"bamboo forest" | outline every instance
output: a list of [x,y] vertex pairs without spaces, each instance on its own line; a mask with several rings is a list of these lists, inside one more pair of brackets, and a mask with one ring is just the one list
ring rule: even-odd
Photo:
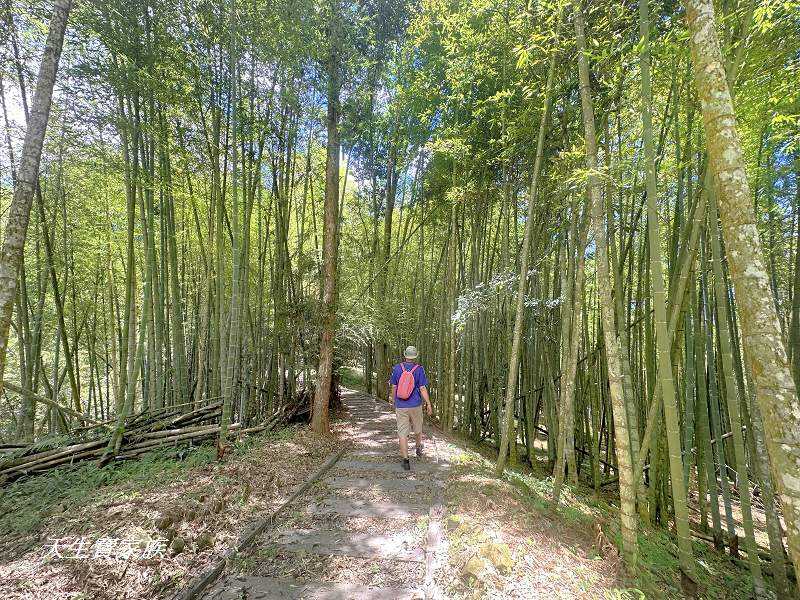
[[800,599],[800,1],[783,0],[0,0],[0,595],[9,599],[612,599],[673,598]]

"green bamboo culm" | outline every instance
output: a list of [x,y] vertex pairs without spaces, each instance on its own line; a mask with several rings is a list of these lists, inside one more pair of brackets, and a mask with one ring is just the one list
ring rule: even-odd
[[589,173],[587,184],[588,205],[586,210],[590,215],[595,238],[598,294],[604,336],[607,373],[614,416],[616,443],[616,453],[619,475],[623,556],[628,572],[635,573],[638,552],[637,545],[637,521],[632,460],[624,396],[620,355],[621,350],[614,322],[614,311],[607,246],[608,242],[605,215],[599,182],[595,173],[597,166],[597,145],[594,125],[595,121],[591,92],[586,43],[583,9],[577,2],[573,7],[575,26],[581,101],[585,139],[586,166]]
[[727,300],[728,295],[726,290],[722,267],[722,251],[719,235],[716,202],[712,188],[709,192],[708,214],[708,226],[711,231],[711,239],[715,294],[715,302],[722,368],[725,384],[725,392],[735,456],[737,480],[745,538],[745,545],[748,555],[748,563],[753,579],[755,595],[762,598],[765,594],[765,586],[759,560],[755,537],[750,494],[750,486],[739,405],[738,386],[735,379],[729,322]]
[[678,541],[678,552],[681,569],[686,577],[693,578],[694,568],[688,517],[687,495],[684,483],[678,401],[675,393],[671,355],[672,340],[668,334],[668,328],[664,280],[662,266],[659,220],[657,209],[657,181],[652,120],[652,96],[650,80],[650,24],[648,0],[639,0],[639,16],[641,44],[640,57],[643,142],[646,177],[648,240],[650,259],[650,278],[652,289],[655,329],[658,381],[663,400],[664,420],[668,443],[670,476],[672,487],[673,508]]

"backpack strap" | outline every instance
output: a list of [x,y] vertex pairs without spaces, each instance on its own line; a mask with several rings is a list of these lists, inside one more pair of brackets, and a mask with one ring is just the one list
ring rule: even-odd
[[414,372],[419,366],[418,364],[415,364],[409,372],[413,374]]

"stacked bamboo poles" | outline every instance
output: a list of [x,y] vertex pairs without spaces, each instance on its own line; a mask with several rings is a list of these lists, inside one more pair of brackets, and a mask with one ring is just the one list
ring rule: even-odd
[[[127,419],[119,448],[112,459],[117,460],[131,459],[158,448],[189,443],[193,444],[218,437],[223,403],[218,401],[188,412],[180,412],[180,408],[165,408],[159,411],[138,413]],[[15,448],[13,452],[0,461],[0,481],[5,482],[24,476],[72,465],[80,462],[102,458],[110,436],[102,436],[95,439],[41,451],[36,451],[36,446]],[[298,420],[307,420],[310,410],[310,395],[302,391],[292,403],[287,403],[257,426],[245,427],[240,423],[231,423],[228,429],[238,435],[253,434],[273,430],[286,423]]]

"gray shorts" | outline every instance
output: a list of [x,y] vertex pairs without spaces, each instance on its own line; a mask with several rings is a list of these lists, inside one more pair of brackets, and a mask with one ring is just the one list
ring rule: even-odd
[[396,408],[396,416],[398,431],[398,437],[402,438],[408,436],[411,430],[416,434],[422,433],[423,415],[422,405],[409,408]]

